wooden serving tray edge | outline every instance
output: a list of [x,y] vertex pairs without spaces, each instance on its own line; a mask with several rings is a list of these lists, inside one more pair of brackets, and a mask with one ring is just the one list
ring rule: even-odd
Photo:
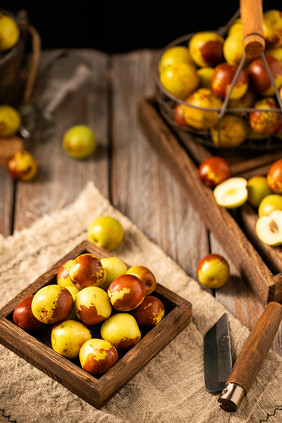
[[138,115],[140,126],[146,137],[184,191],[189,201],[199,213],[208,229],[213,233],[235,265],[239,271],[241,275],[248,283],[254,293],[260,300],[264,304],[273,301],[282,301],[282,274],[274,275],[228,211],[224,208],[218,206],[215,201],[212,191],[201,183],[198,176],[198,170],[197,166],[166,123],[157,111],[152,99],[140,99],[138,106]]
[[32,335],[24,331],[7,318],[22,299],[34,293],[40,288],[54,278],[61,265],[66,261],[86,251],[95,254],[100,258],[112,256],[108,252],[97,247],[87,241],[84,241],[55,264],[46,272],[20,293],[0,310],[0,343],[43,372],[95,407],[99,409],[176,336],[190,323],[192,310],[191,303],[158,283],[154,292],[168,302],[172,303],[174,307],[163,319],[159,324],[152,329],[132,348],[104,375],[98,379],[87,373],[73,362],[58,354]]

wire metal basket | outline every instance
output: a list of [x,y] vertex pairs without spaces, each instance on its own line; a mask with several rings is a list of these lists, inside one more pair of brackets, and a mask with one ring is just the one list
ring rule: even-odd
[[22,104],[29,104],[36,76],[41,52],[41,39],[36,29],[29,23],[26,10],[21,10],[15,15],[11,12],[1,8],[0,13],[8,16],[15,20],[20,30],[20,37],[18,43],[0,57],[0,77],[1,81],[0,88],[0,104],[8,104],[17,108]]
[[[222,145],[220,141],[220,121],[226,113],[241,115],[249,128],[248,117],[251,112],[281,113],[282,120],[282,102],[279,91],[264,55],[264,45],[261,47],[261,51],[255,57],[261,57],[267,73],[275,91],[274,97],[279,107],[274,109],[238,108],[233,108],[229,107],[229,102],[231,93],[241,71],[249,58],[249,53],[247,47],[241,61],[237,67],[236,71],[227,94],[222,103],[221,108],[203,108],[188,104],[187,102],[176,97],[164,88],[160,80],[159,69],[159,64],[161,57],[165,51],[174,46],[188,46],[190,39],[197,33],[193,33],[182,36],[170,43],[157,55],[154,75],[156,90],[156,98],[161,114],[173,129],[180,134],[191,134],[191,137],[194,141],[216,149],[228,149],[232,148]],[[218,132],[218,142],[216,145],[212,140],[210,134],[210,130],[204,129],[196,129],[186,124],[181,126],[175,119],[175,108],[181,104],[186,107],[190,107],[204,111],[211,111],[216,112],[218,116],[216,128]],[[250,151],[265,151],[282,150],[282,130],[275,134],[269,135],[261,135],[257,137],[248,136],[241,144],[233,148]],[[226,37],[230,28],[237,19],[241,16],[244,25],[242,14],[239,9],[226,25],[216,30],[210,30],[204,32],[213,32]]]

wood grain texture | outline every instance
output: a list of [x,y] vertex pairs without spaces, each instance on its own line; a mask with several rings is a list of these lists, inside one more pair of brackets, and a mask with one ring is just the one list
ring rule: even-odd
[[277,160],[281,158],[281,151],[277,151],[270,153],[264,153],[255,157],[246,160],[240,161],[231,165],[232,174],[237,175],[241,175],[247,177],[253,176],[259,174],[261,175],[266,173],[272,163]]
[[240,9],[242,22],[243,36],[243,46],[246,54],[252,58],[258,57],[264,50],[265,44],[263,29],[263,19],[262,0],[240,0]]
[[[205,159],[214,155],[224,157],[228,162],[230,164],[232,176],[240,176],[248,178],[252,176],[266,174],[271,164],[275,161],[281,158],[282,150],[278,147],[272,151],[266,148],[266,152],[260,149],[245,149],[243,145],[241,148],[222,149],[208,144],[209,141],[200,139],[197,135],[197,132],[191,132],[179,127],[174,122],[168,122],[168,124],[179,140],[187,150],[189,154],[198,166]],[[161,115],[156,99],[152,96],[150,100],[155,106],[158,111]]]
[[114,57],[112,73],[113,77],[113,86],[112,91],[113,97],[113,138],[112,201],[122,212],[131,218],[146,235],[160,246],[165,252],[179,263],[189,275],[196,277],[197,264],[201,257],[208,253],[208,238],[206,229],[200,217],[181,190],[174,182],[170,174],[157,155],[148,143],[140,128],[137,112],[137,104],[144,95],[152,95],[154,88],[152,75],[155,62],[155,54],[149,51],[141,51]]
[[[195,141],[194,134],[173,128],[179,139],[195,162],[199,165],[204,160],[212,155],[224,157],[228,162],[230,164],[232,176],[240,176],[248,178],[260,174],[266,174],[271,164],[275,161],[281,158],[282,150],[276,150],[268,153],[256,151],[251,152],[243,149],[228,149],[212,148],[205,144]],[[151,102],[155,102],[153,98]]]
[[244,388],[246,392],[248,392],[254,381],[258,372],[260,369],[268,353],[282,318],[282,305],[278,303],[269,303],[260,317],[246,342],[243,347],[236,361],[231,374],[226,383],[234,383],[238,384]]
[[0,139],[0,166],[2,165],[6,166],[10,158],[17,152],[23,150],[23,143],[22,141],[19,137],[13,136],[12,137]]
[[275,247],[270,246],[262,242],[257,235],[256,230],[256,224],[258,219],[258,215],[254,211],[250,205],[247,203],[240,208],[240,214],[245,230],[253,244],[259,251],[261,255],[264,259],[272,271],[276,274],[282,272],[282,247],[279,246]]
[[8,173],[6,167],[0,166],[0,214],[1,217],[0,222],[0,233],[6,236],[10,235],[11,233],[13,221],[13,204],[14,188],[14,184],[12,179]]
[[[200,259],[211,251],[220,251],[232,261],[233,257],[223,249],[224,233],[219,240],[210,234],[197,208],[202,199],[186,197],[184,182],[174,183],[178,173],[177,165],[168,169],[141,130],[137,113],[137,103],[146,96],[154,96],[153,69],[156,52],[143,50],[111,56],[92,50],[53,50],[43,52],[40,59],[40,65],[32,100],[39,109],[51,113],[56,125],[55,135],[46,140],[40,127],[36,129],[27,145],[35,153],[40,165],[39,173],[35,180],[25,184],[17,184],[14,196],[13,183],[4,168],[0,167],[0,204],[1,210],[0,233],[7,236],[12,230],[27,227],[43,214],[58,210],[72,201],[84,187],[87,180],[92,180],[110,201],[132,220],[149,238],[155,242],[190,275],[197,279],[196,268]],[[252,258],[246,254],[238,266],[232,263],[232,277],[230,283],[215,292],[216,297],[225,307],[250,328],[254,326],[264,307],[257,299],[250,287],[241,277],[242,268]],[[85,161],[75,161],[64,154],[61,145],[61,138],[65,129],[82,120],[92,123],[100,145],[94,157]],[[225,153],[230,161],[233,172],[243,175],[265,172],[274,158],[282,154],[268,151],[262,154],[245,154],[237,150]],[[196,163],[214,153],[205,146],[195,143],[190,134],[185,148]],[[280,330],[274,349],[281,354],[282,342],[282,330]],[[281,284],[278,274],[274,279],[276,284]],[[82,82],[86,77],[87,89]],[[72,83],[75,75],[76,85]],[[13,216],[14,205],[16,212]]]
[[211,236],[211,251],[220,254],[227,259],[230,266],[230,277],[226,285],[215,291],[215,298],[221,303],[234,315],[238,316],[239,320],[243,322],[250,329],[252,329],[257,321],[258,315],[262,313],[264,306],[254,293],[247,282],[241,278],[240,273],[235,265],[234,265],[232,256],[228,256],[224,248],[218,241],[212,233]]
[[119,358],[118,362],[105,374],[101,378],[96,378],[84,371],[77,362],[69,360],[58,354],[45,342],[40,338],[40,332],[31,335],[12,323],[11,314],[19,302],[24,298],[34,293],[39,289],[47,284],[54,283],[58,271],[61,265],[68,260],[72,259],[85,252],[91,252],[100,258],[112,256],[108,252],[97,247],[85,240],[62,258],[0,310],[0,342],[7,347],[85,400],[100,409],[105,403],[178,334],[190,323],[192,308],[191,303],[158,283],[154,293],[163,302],[165,309],[165,316],[160,323],[150,330],[142,333],[141,340],[132,348]]
[[189,153],[196,163],[199,164],[206,159],[213,156],[214,154],[218,154],[213,152],[204,145],[199,142],[195,142],[195,139],[193,139],[193,135],[190,133],[183,131],[176,131],[176,132],[179,136],[179,138],[183,143],[189,152]]
[[[76,51],[71,54],[66,51],[60,51],[55,57],[51,56],[55,62],[44,63],[44,68],[39,67],[39,74],[35,88],[34,95],[35,101],[39,97],[38,105],[46,112],[51,113],[56,124],[55,134],[47,140],[40,139],[41,134],[34,132],[30,148],[38,164],[38,173],[35,179],[28,183],[18,183],[18,192],[15,210],[15,229],[27,227],[40,216],[59,209],[74,201],[89,179],[93,180],[102,193],[108,196],[109,185],[108,172],[108,140],[107,136],[108,126],[108,56],[99,52],[87,55],[87,51],[82,52]],[[98,148],[94,155],[84,160],[77,160],[70,157],[63,151],[62,142],[64,133],[71,127],[78,124],[84,124],[90,126],[94,131],[98,140]]]

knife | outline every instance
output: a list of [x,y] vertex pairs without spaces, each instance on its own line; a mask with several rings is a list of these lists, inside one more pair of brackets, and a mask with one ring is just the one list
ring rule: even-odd
[[204,363],[205,387],[207,391],[213,393],[220,392],[224,389],[226,381],[231,373],[232,364],[229,328],[227,315],[225,312],[216,323],[206,334],[204,338]]
[[221,408],[227,411],[233,412],[236,411],[241,402],[251,387],[268,353],[282,318],[282,305],[276,302],[270,302],[260,317],[238,356],[233,369],[227,380],[226,385],[218,400],[221,404]]
[[239,355],[232,371],[232,365],[230,339],[226,312],[207,333],[204,338],[204,359],[205,387],[207,391],[214,393],[222,390],[221,394],[218,400],[221,404],[223,410],[232,412],[236,411],[241,402],[251,387],[268,353],[282,318],[282,305],[276,302],[270,302],[262,313]]

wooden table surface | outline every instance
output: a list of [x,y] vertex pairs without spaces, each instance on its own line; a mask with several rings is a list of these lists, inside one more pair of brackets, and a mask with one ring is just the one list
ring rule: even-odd
[[[0,166],[0,233],[6,236],[29,226],[42,215],[52,213],[73,202],[89,180],[93,181],[103,194],[110,199],[111,203],[132,220],[150,239],[156,243],[184,269],[187,274],[197,279],[197,265],[201,258],[212,251],[224,255],[231,265],[231,277],[226,286],[212,293],[226,308],[251,329],[263,311],[263,307],[249,290],[247,285],[214,237],[206,228],[197,212],[187,200],[186,196],[152,148],[140,129],[137,113],[138,100],[155,93],[153,75],[157,51],[141,50],[112,56],[95,50],[85,49],[80,50],[61,50],[43,51],[31,102],[45,113],[50,113],[56,126],[54,134],[46,138],[39,121],[25,147],[35,155],[39,168],[36,178],[28,183],[13,183],[4,166]],[[94,155],[86,160],[75,160],[65,154],[62,147],[62,138],[65,131],[75,124],[88,124],[97,135],[99,146]],[[273,349],[282,356],[282,325],[273,343]]]

